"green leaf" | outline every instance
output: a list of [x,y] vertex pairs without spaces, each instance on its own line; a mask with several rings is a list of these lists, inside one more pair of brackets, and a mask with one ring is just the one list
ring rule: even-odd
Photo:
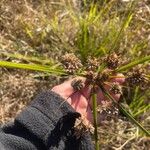
[[141,106],[140,110],[135,113],[134,112],[134,117],[136,117],[145,112],[149,110],[150,110],[150,104],[147,105],[142,107]]
[[43,58],[45,59],[41,58],[32,56],[25,56],[21,54],[17,53],[12,54],[12,53],[5,52],[1,52],[1,54],[2,54],[9,57],[19,59],[20,60],[24,60],[30,62],[35,62],[43,64],[50,64],[50,65],[54,64],[54,61],[50,59],[47,59]]
[[139,59],[132,62],[128,64],[117,69],[116,68],[116,72],[120,72],[125,71],[139,64],[145,63],[146,61],[150,61],[150,56],[147,56],[143,58],[139,58]]
[[113,49],[114,51],[118,43],[121,38],[121,36],[125,30],[127,28],[128,28],[129,25],[132,19],[133,13],[133,7],[135,6],[135,2],[133,1],[132,0],[130,7],[129,7],[126,15],[124,16],[126,16],[124,20],[118,33],[117,34],[116,38],[115,38],[113,43],[111,47],[109,52],[113,51]]
[[148,104],[144,101],[147,99],[147,95],[150,91],[148,90],[150,89],[144,90],[144,94],[143,91],[141,94],[140,88],[137,86],[134,91],[133,98],[131,96],[131,100],[132,100],[130,104],[129,103],[130,110],[133,116],[136,117],[137,117],[146,112],[149,111],[150,107],[150,104]]
[[17,63],[5,61],[0,61],[0,67],[16,68],[21,69],[32,70],[36,71],[40,71],[50,73],[54,75],[67,75],[64,71],[58,68],[58,69],[55,68],[54,70],[53,66],[38,65],[34,64],[29,64]]

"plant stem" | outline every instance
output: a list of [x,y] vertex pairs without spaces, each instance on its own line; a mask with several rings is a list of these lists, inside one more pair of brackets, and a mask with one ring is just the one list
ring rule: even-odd
[[98,137],[97,124],[97,109],[96,111],[97,105],[97,96],[94,92],[92,96],[93,112],[94,126],[95,130],[94,131],[95,145],[95,150],[99,150],[99,144]]

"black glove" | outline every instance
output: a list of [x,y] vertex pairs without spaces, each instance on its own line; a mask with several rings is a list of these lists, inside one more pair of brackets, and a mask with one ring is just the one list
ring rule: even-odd
[[29,150],[27,149],[34,150],[90,150],[94,149],[90,135],[88,132],[83,133],[80,138],[77,138],[74,133],[74,125],[76,118],[80,118],[80,114],[74,111],[74,109],[66,102],[63,101],[65,100],[55,93],[51,91],[42,93],[36,97],[26,109],[16,118],[14,122],[3,127],[0,132],[0,145],[2,145],[4,150]]

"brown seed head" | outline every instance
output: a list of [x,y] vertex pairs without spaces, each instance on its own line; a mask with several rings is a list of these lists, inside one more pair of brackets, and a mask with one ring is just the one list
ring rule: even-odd
[[89,71],[93,70],[91,71],[96,71],[98,68],[100,64],[100,62],[97,58],[93,57],[94,58],[90,57],[87,59],[87,70]]
[[144,70],[141,68],[137,68],[133,69],[133,72],[130,72],[126,80],[131,86],[137,85],[141,85],[141,84],[145,83]]
[[82,64],[79,58],[78,58],[72,53],[67,53],[69,54],[65,54],[62,58],[62,61],[61,62],[68,73],[73,73],[77,70],[82,67]]
[[106,69],[107,70],[103,70],[100,74],[99,72],[97,76],[96,82],[98,85],[108,80],[111,73],[110,71]]
[[74,136],[78,139],[82,136],[88,132],[95,133],[93,132],[94,130],[94,129],[93,125],[89,123],[88,125],[84,120],[85,119],[80,118],[78,119],[76,119],[74,126]]
[[110,91],[114,94],[122,94],[122,89],[118,82],[114,82],[111,86],[111,87]]
[[113,119],[118,118],[119,112],[118,106],[114,104],[113,105],[109,106],[111,105],[107,106],[105,106],[101,105],[98,109],[100,109],[98,111],[100,118],[98,118],[102,121],[106,120],[109,121]]
[[77,91],[81,90],[84,86],[84,84],[82,80],[80,79],[76,80],[78,79],[74,79],[71,83],[71,85],[75,91]]
[[95,81],[97,77],[97,73],[93,71],[87,71],[86,75],[87,81],[87,82],[91,83],[95,83]]
[[106,58],[106,63],[109,69],[116,69],[119,65],[119,58],[117,54],[115,53],[111,54]]

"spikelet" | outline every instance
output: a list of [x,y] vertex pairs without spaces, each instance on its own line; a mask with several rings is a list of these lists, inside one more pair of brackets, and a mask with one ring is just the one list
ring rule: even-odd
[[96,81],[97,83],[98,84],[102,83],[108,80],[111,73],[111,71],[107,69],[104,70],[100,73],[98,75],[96,80],[98,81]]
[[87,81],[90,83],[93,83],[94,84],[97,78],[97,73],[93,71],[87,71],[86,74]]
[[114,54],[111,54],[108,56],[107,57],[105,60],[108,68],[111,69],[116,69],[119,65],[119,61],[120,63],[118,55],[116,53],[112,53]]
[[144,70],[142,68],[136,67],[138,68],[133,69],[133,71],[129,73],[128,78],[127,76],[126,81],[130,84],[128,85],[134,86],[141,85],[146,82],[144,75]]
[[83,118],[77,118],[74,125],[74,136],[78,139],[82,137],[85,133],[92,132],[90,133],[94,134],[94,128],[92,124],[90,123],[87,124]]
[[80,79],[74,79],[71,83],[71,85],[75,91],[80,91],[84,86],[84,84],[82,80]]
[[118,106],[114,104],[112,105],[107,106],[106,104],[106,106],[101,104],[101,105],[98,106],[97,111],[99,114],[99,119],[102,121],[106,120],[109,121],[113,119],[118,118],[119,112]]
[[72,53],[68,53],[66,54],[62,57],[62,61],[61,62],[63,65],[65,69],[68,73],[72,74],[78,70],[78,69],[82,67],[82,64],[79,58],[78,58]]
[[96,71],[100,65],[100,61],[96,58],[94,57],[89,57],[87,60],[87,65],[86,63],[87,67],[86,69],[89,71]]
[[113,82],[115,83],[112,83],[110,90],[113,94],[122,94],[122,89],[118,82]]

